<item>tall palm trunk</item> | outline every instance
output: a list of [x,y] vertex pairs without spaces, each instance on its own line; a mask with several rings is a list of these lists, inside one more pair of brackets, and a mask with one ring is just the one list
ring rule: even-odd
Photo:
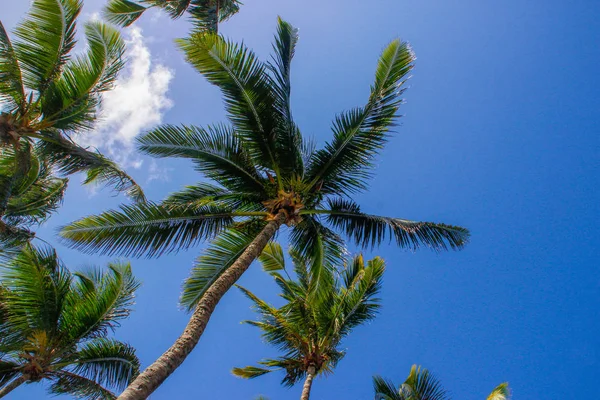
[[27,381],[27,379],[24,375],[20,375],[19,377],[15,379],[7,385],[0,389],[0,398],[4,397],[5,396],[18,387]]
[[168,350],[134,380],[118,398],[120,400],[144,400],[159,387],[183,362],[195,347],[203,333],[216,306],[222,297],[234,284],[248,268],[253,261],[259,256],[285,220],[285,214],[279,213],[277,217],[268,223],[241,255],[211,286],[201,298],[192,315],[183,333]]
[[300,400],[309,400],[310,394],[311,389],[313,380],[316,373],[315,367],[312,365],[308,367],[307,374],[304,384]]

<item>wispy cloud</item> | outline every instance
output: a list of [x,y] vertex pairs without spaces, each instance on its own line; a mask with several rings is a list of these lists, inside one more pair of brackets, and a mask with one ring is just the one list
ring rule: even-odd
[[174,105],[167,95],[170,82],[174,75],[172,71],[162,64],[154,62],[149,49],[145,43],[145,39],[140,28],[132,27],[124,32],[127,47],[126,54],[127,62],[116,83],[114,89],[104,94],[98,122],[92,134],[87,137],[88,144],[96,147],[124,167],[140,168],[142,163],[140,158],[135,155],[134,138],[143,131],[161,123],[163,114]]

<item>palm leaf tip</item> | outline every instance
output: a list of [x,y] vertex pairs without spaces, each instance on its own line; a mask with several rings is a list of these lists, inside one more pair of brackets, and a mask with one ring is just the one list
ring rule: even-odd
[[239,377],[245,379],[252,379],[266,374],[272,372],[271,370],[257,367],[249,366],[241,368],[233,368],[231,372],[234,376]]
[[508,400],[510,397],[510,391],[508,382],[504,382],[497,386],[491,393],[487,398],[487,400]]
[[112,23],[124,27],[130,26],[132,24],[141,16],[146,9],[146,7],[134,2],[127,0],[113,0],[108,3],[103,12],[106,19]]

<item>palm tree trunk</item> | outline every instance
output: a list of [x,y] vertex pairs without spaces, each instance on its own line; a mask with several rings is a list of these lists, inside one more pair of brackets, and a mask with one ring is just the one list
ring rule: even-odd
[[300,400],[309,400],[311,388],[315,373],[316,373],[315,368],[315,367],[311,365],[308,369],[306,378],[304,383],[302,392]]
[[27,381],[27,379],[24,375],[20,375],[20,376],[12,381],[7,385],[0,389],[0,398],[4,397],[5,396],[18,387]]
[[241,255],[211,286],[201,298],[184,331],[174,344],[132,382],[118,398],[118,400],[140,400],[145,399],[159,387],[183,362],[195,347],[203,333],[216,306],[222,297],[234,284],[248,268],[253,261],[258,257],[285,220],[285,214],[281,213],[268,223]]

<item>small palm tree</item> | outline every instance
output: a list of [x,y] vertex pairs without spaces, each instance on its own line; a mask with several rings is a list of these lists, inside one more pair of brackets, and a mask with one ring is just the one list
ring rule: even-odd
[[73,247],[92,253],[158,256],[165,253],[189,248],[208,238],[215,238],[205,256],[200,257],[183,289],[182,304],[194,312],[182,336],[124,392],[121,399],[144,399],[153,392],[184,360],[198,342],[218,302],[260,254],[282,226],[287,225],[292,246],[305,257],[313,260],[324,246],[330,259],[340,259],[344,246],[340,231],[361,247],[372,247],[391,237],[399,247],[415,249],[423,245],[438,250],[462,248],[468,239],[469,231],[460,227],[366,214],[351,198],[352,194],[366,190],[375,158],[387,141],[389,128],[396,122],[402,88],[415,56],[407,44],[395,39],[386,47],[380,58],[370,96],[365,106],[340,114],[333,123],[334,139],[317,151],[302,136],[292,117],[290,105],[290,66],[298,38],[296,29],[280,19],[274,47],[276,53],[273,63],[263,63],[246,47],[229,42],[214,34],[197,34],[179,43],[190,63],[211,82],[222,90],[231,126],[216,125],[206,128],[168,125],[157,128],[139,139],[141,151],[157,157],[179,157],[191,159],[199,171],[216,184],[202,182],[171,195],[161,204],[152,203],[136,204],[82,219],[63,228],[60,235]]
[[9,255],[33,238],[34,234],[30,229],[31,225],[40,224],[54,211],[62,201],[67,184],[67,179],[52,176],[50,166],[34,153],[26,159],[30,161],[26,166],[27,170],[22,174],[14,174],[13,168],[16,157],[12,148],[0,148],[0,256]]
[[[27,16],[15,29],[16,40],[14,46],[0,22],[0,148],[12,147],[16,156],[12,171],[17,181],[28,172],[33,149],[53,167],[65,174],[87,171],[85,183],[98,182],[113,185],[117,190],[126,192],[136,200],[143,200],[143,194],[139,186],[114,163],[98,153],[85,149],[72,140],[72,136],[93,126],[102,93],[110,89],[123,65],[124,43],[116,30],[98,22],[86,23],[85,31],[89,47],[86,53],[73,58],[71,53],[76,43],[76,19],[81,10],[82,4],[80,0],[35,0]],[[10,196],[13,185],[2,187],[4,199]]]
[[[419,366],[413,365],[409,375],[405,382],[397,388],[394,383],[379,376],[374,376],[373,381],[375,392],[375,400],[449,400],[448,393],[443,388],[440,383],[427,369],[423,369]],[[502,383],[495,388],[487,398],[487,400],[509,400],[510,394],[508,383]]]
[[67,394],[86,399],[113,399],[117,397],[105,387],[121,390],[139,373],[139,362],[132,346],[107,337],[109,332],[119,325],[119,321],[129,315],[135,291],[139,285],[133,277],[129,264],[110,264],[107,273],[94,270],[71,274],[58,258],[55,250],[27,247],[7,265],[2,266],[0,293],[0,397],[4,396],[22,384],[44,380],[51,383],[49,390],[51,394]]
[[241,4],[239,0],[139,0],[137,3],[129,0],[110,0],[105,10],[105,15],[108,21],[124,27],[129,26],[139,18],[148,8],[157,7],[165,11],[171,18],[176,19],[188,13],[196,31],[206,31],[217,33],[219,23],[225,21],[238,12]]
[[253,302],[261,317],[261,321],[245,321],[263,330],[263,339],[286,354],[278,358],[260,360],[261,367],[251,366],[233,369],[234,375],[244,378],[254,378],[280,369],[286,372],[281,384],[291,386],[304,379],[301,400],[309,400],[313,378],[319,375],[331,373],[345,353],[340,347],[341,341],[356,327],[374,318],[380,306],[377,296],[382,284],[381,279],[385,269],[385,262],[380,258],[376,257],[365,264],[362,256],[355,257],[336,275],[333,269],[325,265],[317,265],[324,260],[306,262],[294,249],[290,251],[298,281],[292,280],[287,272],[281,247],[275,243],[271,243],[265,249],[260,258],[264,269],[269,272],[281,289],[285,304],[278,308],[271,306],[244,288],[240,288]]

